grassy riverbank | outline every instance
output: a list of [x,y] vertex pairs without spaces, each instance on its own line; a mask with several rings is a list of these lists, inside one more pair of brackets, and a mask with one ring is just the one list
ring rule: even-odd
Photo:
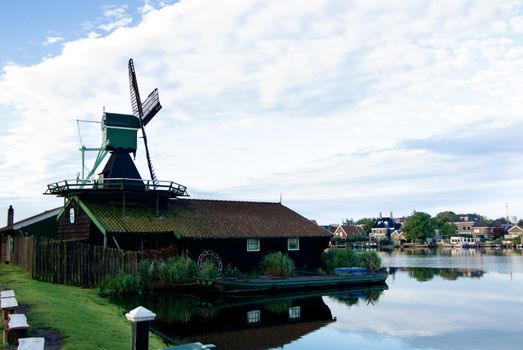
[[[30,327],[30,336],[36,332],[46,331],[53,331],[59,333],[63,340],[63,349],[129,349],[131,337],[131,327],[124,315],[126,311],[110,303],[105,299],[98,296],[94,290],[41,282],[32,280],[25,271],[12,265],[0,264],[0,288],[5,289],[14,289],[18,303],[22,308],[27,307],[26,313]],[[165,346],[157,336],[150,334],[150,349],[157,349]]]

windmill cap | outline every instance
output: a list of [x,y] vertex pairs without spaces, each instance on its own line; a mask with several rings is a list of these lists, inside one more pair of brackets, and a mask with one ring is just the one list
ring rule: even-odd
[[152,321],[156,318],[156,314],[145,308],[141,306],[138,307],[132,310],[125,315],[128,320],[132,322]]
[[103,119],[103,125],[109,127],[120,127],[125,128],[136,129],[140,128],[140,121],[136,116],[127,114],[123,114],[104,112]]

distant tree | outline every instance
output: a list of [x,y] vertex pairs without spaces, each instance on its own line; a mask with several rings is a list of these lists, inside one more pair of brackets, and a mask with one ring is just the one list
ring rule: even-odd
[[488,226],[492,225],[492,224],[494,220],[482,215],[479,215],[478,213],[478,215],[485,224],[486,225]]
[[347,218],[343,220],[342,224],[345,225],[352,225],[356,222],[351,218],[349,219]]
[[444,224],[440,226],[440,230],[439,231],[440,235],[444,238],[449,238],[449,237],[457,235],[458,231],[457,227],[454,223],[450,222],[445,222]]
[[355,222],[358,225],[362,225],[365,233],[368,234],[370,233],[373,225],[374,225],[375,221],[375,219],[371,218],[361,218]]
[[436,221],[430,216],[432,215],[422,212],[417,212],[411,216],[407,219],[405,223],[402,227],[402,231],[404,232],[406,237],[412,241],[423,240],[430,237],[434,236],[436,225]]
[[502,225],[506,225],[510,224],[506,218],[502,217],[499,217],[501,218],[496,219],[491,222],[491,225],[495,227],[501,227]]
[[453,221],[456,215],[454,212],[450,211],[444,211],[439,213],[435,216],[435,220],[439,228],[440,227],[441,228],[444,223]]
[[494,227],[492,231],[492,236],[495,238],[499,238],[503,237],[506,233],[506,230],[502,227]]
[[519,226],[523,226],[523,219],[520,219],[517,224]]

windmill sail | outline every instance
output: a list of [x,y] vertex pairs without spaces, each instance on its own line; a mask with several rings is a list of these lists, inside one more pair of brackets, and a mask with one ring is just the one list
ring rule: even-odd
[[133,113],[139,119],[142,132],[148,165],[152,181],[155,189],[158,187],[159,183],[152,165],[152,163],[148,147],[147,139],[144,127],[161,108],[159,101],[159,97],[157,89],[156,89],[149,95],[144,104],[146,107],[147,114],[144,114],[144,111],[140,97],[133,60],[129,59],[129,78],[131,102]]

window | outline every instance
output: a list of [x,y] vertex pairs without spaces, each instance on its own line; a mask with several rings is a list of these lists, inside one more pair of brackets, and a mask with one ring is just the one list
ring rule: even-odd
[[247,323],[250,324],[259,324],[261,320],[261,315],[260,310],[254,310],[252,311],[248,311],[247,314]]
[[248,238],[247,241],[247,251],[260,251],[260,239],[258,238]]
[[288,310],[289,320],[299,320],[301,316],[301,310],[300,306],[295,306],[297,307],[290,307]]
[[291,251],[295,251],[299,250],[299,238],[294,237],[292,238],[288,238],[288,250]]

